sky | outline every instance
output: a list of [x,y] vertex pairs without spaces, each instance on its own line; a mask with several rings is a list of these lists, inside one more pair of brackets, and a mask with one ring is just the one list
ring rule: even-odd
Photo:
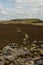
[[42,20],[43,20],[43,0],[0,0],[0,20],[5,20],[14,19],[18,19],[31,18],[38,18]]

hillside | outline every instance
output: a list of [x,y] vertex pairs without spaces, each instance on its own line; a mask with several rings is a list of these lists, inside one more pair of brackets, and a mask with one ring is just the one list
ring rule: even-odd
[[6,20],[4,21],[0,21],[0,23],[7,24],[19,24],[17,23],[22,24],[27,24],[38,23],[43,23],[43,21],[39,19],[14,19],[10,20],[6,21]]
[[22,24],[22,20],[23,21],[27,23],[39,23],[43,22],[43,21],[42,21],[39,19],[17,19],[13,20],[9,20],[13,22],[14,21],[20,22],[20,20]]

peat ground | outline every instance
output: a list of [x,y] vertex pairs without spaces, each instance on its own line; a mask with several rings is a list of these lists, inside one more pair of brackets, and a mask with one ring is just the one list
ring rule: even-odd
[[[25,32],[31,35],[31,40],[43,40],[43,26],[34,25],[30,24],[0,24],[0,48],[4,47],[6,45],[10,42],[22,43],[22,42],[24,35]],[[17,32],[20,28],[21,32]]]

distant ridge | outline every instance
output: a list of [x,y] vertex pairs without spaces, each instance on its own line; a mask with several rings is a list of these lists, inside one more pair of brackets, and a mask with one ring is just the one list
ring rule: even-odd
[[27,20],[39,20],[41,19],[32,18],[34,19],[30,18],[32,19],[13,19],[9,21],[16,21]]
[[1,24],[19,24],[17,23],[21,24],[25,24],[36,23],[43,23],[43,21],[39,19],[33,18],[35,19],[15,19],[3,21],[0,21]]
[[42,20],[38,19],[34,19],[36,18],[32,19],[13,19],[9,21],[28,21],[29,23],[29,21],[33,23],[42,22],[43,22]]

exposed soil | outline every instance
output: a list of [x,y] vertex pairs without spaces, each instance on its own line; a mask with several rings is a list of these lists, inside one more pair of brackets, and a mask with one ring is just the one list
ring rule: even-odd
[[[0,24],[0,48],[1,48],[6,45],[10,42],[22,43],[23,37],[25,32],[31,35],[31,40],[43,40],[43,26],[34,25],[30,24]],[[17,32],[17,29],[21,29],[21,32]]]

